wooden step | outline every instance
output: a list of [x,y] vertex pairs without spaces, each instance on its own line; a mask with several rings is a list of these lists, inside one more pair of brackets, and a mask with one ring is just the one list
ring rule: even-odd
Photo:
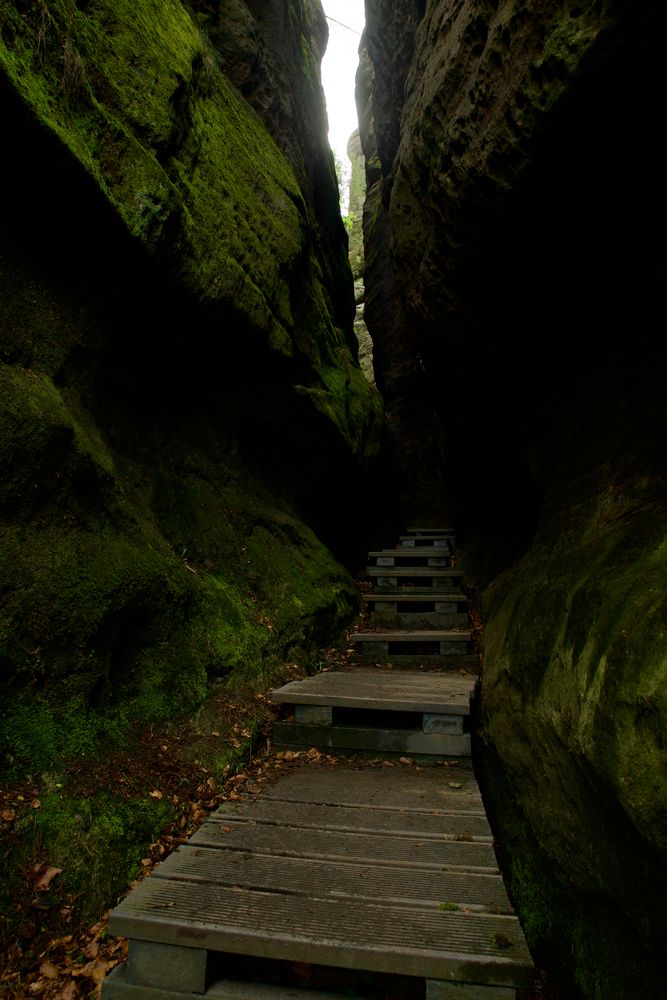
[[447,551],[432,547],[429,549],[417,548],[393,549],[381,549],[376,552],[368,552],[369,566],[437,566],[444,569],[451,563],[451,557]]
[[[457,839],[460,824],[484,818],[483,805],[471,770],[463,768],[350,768],[340,765],[303,767],[280,779],[263,794],[265,822],[258,823],[249,800],[221,810],[118,905],[111,916],[110,932],[130,938],[128,962],[104,982],[103,1000],[188,1000],[192,995],[211,999],[226,996],[211,979],[226,955],[241,955],[374,973],[411,976],[421,981],[415,992],[439,1000],[486,997],[480,990],[494,988],[493,1000],[504,1000],[531,979],[532,964],[520,926],[505,897],[491,842],[471,834]],[[344,829],[312,830],[313,808],[344,809]],[[242,983],[229,995],[244,1000],[270,1000],[272,993],[244,993]],[[368,829],[373,811],[387,820],[386,829]],[[291,1000],[288,994],[275,993],[276,1000]]]
[[[301,830],[315,829],[334,833],[355,830],[369,834],[405,834],[408,830],[421,837],[443,837],[462,840],[468,838],[492,842],[492,836],[488,821],[477,805],[473,811],[448,813],[413,810],[407,819],[405,814],[392,809],[375,806],[354,804],[350,805],[302,802],[298,811],[298,825]],[[268,798],[242,796],[232,802],[226,802],[211,815],[211,821],[226,823],[230,819],[243,820],[258,826],[294,825],[297,818],[293,802],[274,797]],[[503,905],[495,896],[490,908],[497,912],[504,912]],[[443,826],[443,815],[448,818]]]
[[432,610],[437,610],[436,605],[441,604],[446,605],[463,606],[467,605],[468,599],[466,595],[460,592],[434,592],[432,588],[411,588],[400,590],[394,593],[385,591],[381,593],[374,592],[362,594],[362,600],[369,605],[375,605],[374,611],[380,606],[391,605],[398,603],[406,606],[401,610],[407,610],[411,603],[428,603],[432,605]]
[[271,692],[271,700],[294,707],[294,720],[275,722],[273,729],[274,745],[279,748],[304,749],[315,747],[339,752],[431,756],[470,756],[470,736],[466,730],[471,698],[475,688],[475,678],[468,674],[443,674],[404,672],[385,673],[356,671],[331,671],[290,683]]
[[426,527],[408,526],[406,532],[408,536],[436,536],[438,535],[454,537],[456,533],[454,528]]
[[399,543],[402,548],[441,548],[451,553],[454,549],[454,540],[453,536],[425,536],[401,535],[399,538]]
[[277,750],[308,750],[312,748],[344,755],[396,758],[407,756],[423,759],[469,758],[471,753],[470,733],[423,732],[419,729],[365,727],[356,722],[352,725],[315,726],[296,722],[275,722],[273,728],[273,743]]
[[422,629],[465,628],[469,623],[466,595],[459,594],[418,594],[404,588],[403,592],[377,592],[362,594],[362,598],[368,610],[371,626],[375,628],[396,629]]
[[373,709],[381,711],[395,711],[468,715],[472,696],[475,688],[475,680],[466,674],[445,674],[404,672],[394,671],[380,674],[374,671],[328,671],[300,680],[294,681],[271,691],[271,701],[290,705],[323,705],[335,707]]
[[373,657],[390,657],[394,654],[419,656],[420,654],[444,657],[470,653],[471,632],[467,630],[403,629],[401,630],[355,632],[350,637],[352,642],[362,647],[364,656]]
[[424,586],[425,582],[431,580],[431,586],[441,587],[447,582],[450,586],[454,580],[462,581],[463,575],[462,570],[425,567],[393,567],[387,568],[368,566],[366,572],[367,577],[373,581],[378,588],[386,588],[402,586],[409,586],[413,583],[417,586]]

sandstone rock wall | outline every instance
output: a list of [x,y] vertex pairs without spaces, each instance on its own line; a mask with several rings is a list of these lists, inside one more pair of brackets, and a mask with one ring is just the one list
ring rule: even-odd
[[369,20],[358,93],[369,190],[365,213],[367,310],[377,372],[403,467],[417,479],[437,466],[413,513],[428,511],[427,494],[456,519],[468,574],[477,579],[486,610],[482,724],[490,797],[498,810],[503,840],[515,849],[506,865],[536,953],[562,963],[572,991],[587,997],[661,996],[661,974],[655,962],[663,934],[658,899],[663,898],[667,858],[664,840],[667,776],[664,765],[666,672],[664,506],[666,423],[656,338],[664,312],[664,190],[659,169],[664,85],[658,68],[666,18],[662,9],[607,3],[378,0],[367,5]]
[[[356,603],[350,578],[306,525],[316,525],[341,552],[360,497],[347,493],[350,479],[362,487],[379,447],[381,411],[353,356],[353,295],[342,223],[332,221],[338,201],[332,158],[327,146],[318,65],[327,34],[319,2],[234,5],[228,13],[186,9],[178,0],[83,4],[60,0],[50,4],[0,4],[0,94],[5,140],[0,175],[3,224],[0,233],[0,462],[0,559],[3,764],[16,774],[56,766],[65,754],[89,752],[100,738],[199,704],[210,679],[237,672],[261,677],[262,663],[307,648],[337,631]],[[245,86],[267,124],[242,96]]]

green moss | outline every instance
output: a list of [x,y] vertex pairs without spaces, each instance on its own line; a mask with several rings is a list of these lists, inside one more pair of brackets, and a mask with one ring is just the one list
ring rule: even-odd
[[[200,302],[242,316],[267,350],[291,358],[295,344],[313,367],[308,384],[314,402],[357,453],[364,454],[382,419],[378,400],[368,390],[350,354],[345,336],[332,323],[322,275],[308,243],[308,213],[293,173],[258,118],[249,109],[221,73],[197,26],[177,0],[92,4],[81,12],[72,0],[62,0],[21,13],[5,0],[0,5],[6,27],[0,42],[0,67],[39,120],[54,132],[97,183],[103,196],[115,207],[131,233],[152,249]],[[76,87],[69,92],[66,78],[68,62],[76,66]],[[351,388],[352,406],[340,390],[340,381]],[[305,301],[306,307],[295,312],[294,301]],[[327,405],[321,405],[320,392],[328,393]]]
[[[667,569],[664,536],[665,507],[660,483],[649,479],[618,481],[605,467],[560,490],[559,503],[545,512],[544,522],[531,550],[495,589],[503,598],[489,603],[485,635],[485,708],[489,735],[513,780],[520,809],[573,901],[546,904],[540,897],[539,874],[524,857],[514,873],[534,940],[542,942],[554,931],[553,923],[574,908],[566,938],[571,942],[574,971],[584,997],[621,997],[637,965],[633,948],[651,955],[662,935],[662,914],[651,902],[664,884],[665,818],[667,814],[667,702],[665,698],[667,610],[662,584]],[[638,936],[634,946],[620,949],[630,926]],[[651,996],[653,971],[641,975]]]
[[24,865],[27,869],[37,856],[47,856],[49,865],[63,869],[47,893],[42,896],[41,924],[47,928],[51,921],[50,908],[54,910],[53,919],[56,926],[61,926],[57,911],[62,904],[62,893],[76,894],[78,917],[87,923],[98,920],[111,900],[115,899],[137,875],[148,847],[165,825],[173,807],[163,801],[155,801],[146,793],[145,797],[123,801],[105,792],[85,799],[72,799],[62,781],[53,781],[51,790],[41,795],[39,808],[31,810],[16,823],[16,837],[7,868],[8,877],[0,885],[0,916],[11,919],[19,888],[13,879]]

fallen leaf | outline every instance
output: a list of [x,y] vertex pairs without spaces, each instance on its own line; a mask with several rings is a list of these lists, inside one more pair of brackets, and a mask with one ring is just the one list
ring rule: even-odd
[[449,787],[455,789],[459,789],[463,787],[462,783],[458,782],[449,782]]
[[15,810],[11,809],[4,809],[0,814],[0,818],[7,822],[11,822],[15,820],[16,816]]
[[407,757],[400,757],[399,759],[399,763],[406,764],[412,764],[412,759]]
[[105,977],[108,970],[114,964],[100,959],[95,959],[72,973],[75,975],[90,978],[96,983],[100,983]]
[[45,891],[49,889],[51,881],[62,872],[62,868],[60,868],[49,866],[35,883],[35,888],[39,891]]
[[148,793],[150,797],[151,797],[155,799],[160,799],[163,797],[163,793],[159,790],[153,790]]
[[31,802],[31,808],[35,810],[41,808],[41,803],[39,799],[33,799]]
[[69,980],[61,990],[59,996],[59,1000],[74,1000],[78,995],[78,989],[74,980]]
[[97,958],[99,949],[99,945],[97,940],[92,940],[83,950],[83,954],[88,958],[92,960]]
[[59,978],[59,973],[58,968],[48,960],[41,963],[39,970],[40,974],[46,978],[51,980]]

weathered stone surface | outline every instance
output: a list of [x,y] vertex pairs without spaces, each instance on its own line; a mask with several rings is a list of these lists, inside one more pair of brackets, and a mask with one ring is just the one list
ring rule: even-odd
[[408,0],[378,0],[368,5],[367,51],[358,80],[369,193],[365,209],[367,320],[373,338],[375,367],[402,462],[411,484],[440,460],[440,473],[421,489],[455,517],[458,557],[485,591],[486,633],[482,714],[489,747],[498,754],[494,776],[508,779],[497,802],[502,836],[517,852],[512,863],[517,899],[535,946],[565,955],[583,997],[660,996],[665,989],[655,959],[664,945],[661,907],[667,876],[664,746],[667,708],[660,696],[666,677],[664,559],[665,398],[654,339],[664,314],[665,190],[658,168],[665,88],[659,70],[666,11],[606,3],[491,4],[478,0],[413,3]]

